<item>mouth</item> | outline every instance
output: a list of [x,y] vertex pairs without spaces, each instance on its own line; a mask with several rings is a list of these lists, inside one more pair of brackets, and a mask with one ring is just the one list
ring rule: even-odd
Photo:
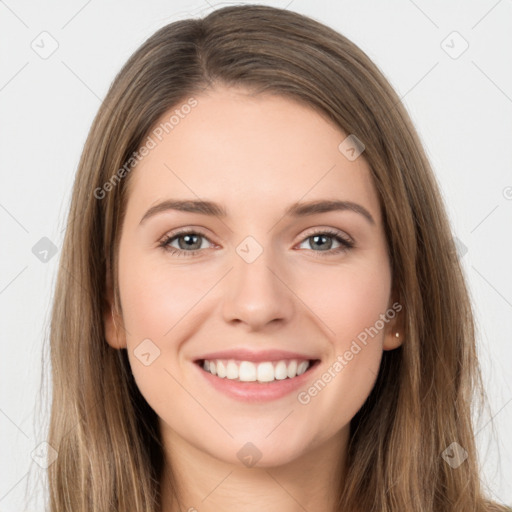
[[289,400],[291,396],[301,388],[308,386],[320,369],[321,360],[311,354],[307,354],[273,349],[254,351],[241,347],[233,349],[202,354],[199,358],[193,360],[194,365],[197,369],[200,379],[211,389],[235,400],[248,403],[260,403],[283,399]]
[[194,361],[204,372],[215,377],[239,383],[249,383],[270,384],[279,381],[288,381],[296,379],[307,372],[320,363],[320,359],[308,359],[296,358],[262,361],[257,362],[255,361],[231,359],[213,359],[201,359]]

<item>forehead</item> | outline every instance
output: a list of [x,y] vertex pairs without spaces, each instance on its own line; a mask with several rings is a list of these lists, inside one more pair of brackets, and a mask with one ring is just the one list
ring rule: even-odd
[[181,110],[178,104],[161,117],[149,135],[154,142],[154,146],[135,168],[130,179],[129,202],[147,206],[168,197],[205,198],[225,204],[227,210],[252,211],[287,205],[302,200],[313,200],[319,198],[357,200],[364,203],[378,222],[380,218],[378,198],[372,181],[369,166],[362,155],[351,162],[338,147],[349,136],[332,122],[311,107],[282,96],[266,94],[252,94],[247,89],[222,87],[194,97],[197,103],[194,107]]

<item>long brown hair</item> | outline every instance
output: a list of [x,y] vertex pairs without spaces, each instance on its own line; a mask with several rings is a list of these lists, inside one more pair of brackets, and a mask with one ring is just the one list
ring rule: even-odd
[[[104,341],[103,316],[109,287],[119,304],[117,280],[117,250],[131,172],[126,166],[163,114],[214,84],[245,87],[255,91],[282,95],[307,104],[362,141],[381,204],[392,269],[394,291],[404,308],[404,344],[398,349],[385,352],[375,387],[351,423],[347,478],[339,488],[339,511],[479,512],[491,509],[481,490],[471,416],[472,404],[481,389],[471,304],[438,186],[410,118],[391,86],[367,55],[343,36],[311,18],[273,7],[247,5],[221,8],[203,18],[177,21],[160,29],[135,52],[116,77],[92,125],[76,175],[54,299],[50,341],[53,397],[48,441],[59,453],[49,470],[51,512],[155,512],[161,509],[159,481],[164,463],[156,416],[136,387],[125,350],[114,350]],[[440,455],[455,441],[468,453],[468,458],[455,470]]]

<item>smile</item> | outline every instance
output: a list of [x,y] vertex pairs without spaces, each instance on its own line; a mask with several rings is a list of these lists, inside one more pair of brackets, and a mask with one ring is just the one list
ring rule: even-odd
[[206,359],[195,360],[194,364],[202,379],[213,389],[235,400],[252,403],[259,403],[282,399],[288,396],[295,396],[298,390],[308,385],[320,368],[320,359],[306,359],[297,355],[292,358],[282,359],[290,356],[283,354],[276,358],[271,357],[263,358],[261,353],[256,360],[250,361],[250,354],[244,358],[228,358],[220,354],[215,357],[211,355]]
[[291,379],[301,375],[310,368],[314,361],[293,359],[289,360],[269,361],[256,362],[241,360],[226,360],[216,359],[214,360],[202,360],[199,363],[204,370],[214,376],[240,382],[254,382],[267,383],[279,380]]

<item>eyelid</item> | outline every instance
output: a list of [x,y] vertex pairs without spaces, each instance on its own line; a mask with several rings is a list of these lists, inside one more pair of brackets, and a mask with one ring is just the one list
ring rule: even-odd
[[213,245],[217,245],[210,238],[201,228],[196,228],[192,226],[187,226],[189,227],[179,228],[174,231],[169,232],[159,239],[158,244],[159,247],[174,249],[179,252],[185,252],[191,254],[202,251],[205,249],[200,249],[188,251],[184,251],[180,249],[177,249],[167,245],[173,239],[177,238],[181,235],[193,234],[198,235],[205,239]]
[[[316,227],[308,229],[302,236],[300,240],[294,247],[305,242],[310,238],[316,235],[325,235],[338,240],[340,247],[323,251],[316,251],[309,249],[310,252],[321,253],[316,256],[324,256],[333,255],[350,250],[355,247],[355,241],[347,234],[339,229],[328,227]],[[211,244],[216,245],[204,231],[200,228],[196,228],[192,226],[179,228],[164,235],[158,242],[158,246],[174,254],[186,256],[193,256],[200,252],[204,252],[205,249],[194,249],[189,251],[173,247],[169,245],[170,241],[175,239],[182,235],[192,234],[197,235],[205,239]]]
[[192,225],[190,226],[186,226],[181,228],[177,228],[174,230],[167,231],[161,238],[162,239],[166,238],[173,237],[184,234],[199,234],[210,240],[210,236],[204,228]]
[[332,236],[338,236],[348,242],[355,244],[354,239],[344,231],[339,229],[325,226],[324,227],[320,226],[321,227],[315,227],[307,230],[302,236],[301,242],[308,238],[317,234],[328,234]]

